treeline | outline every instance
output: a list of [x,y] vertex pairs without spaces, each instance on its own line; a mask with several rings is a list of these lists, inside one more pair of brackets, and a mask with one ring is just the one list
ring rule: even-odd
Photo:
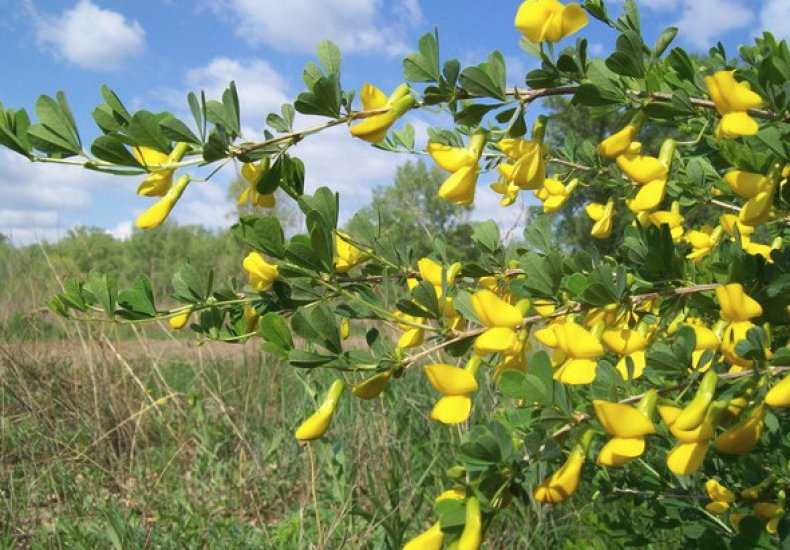
[[116,274],[120,288],[129,284],[138,273],[146,273],[150,276],[157,303],[166,304],[171,302],[169,297],[172,292],[170,277],[188,261],[199,270],[215,269],[215,280],[241,276],[242,272],[240,264],[245,248],[228,230],[213,231],[200,226],[180,226],[168,224],[155,231],[135,231],[127,240],[118,239],[99,228],[81,227],[70,230],[64,238],[55,243],[41,243],[15,247],[6,239],[0,237],[0,336],[7,338],[28,338],[34,336],[53,336],[57,328],[48,319],[45,308],[50,296],[59,291],[61,282],[69,276],[85,280],[91,269]]

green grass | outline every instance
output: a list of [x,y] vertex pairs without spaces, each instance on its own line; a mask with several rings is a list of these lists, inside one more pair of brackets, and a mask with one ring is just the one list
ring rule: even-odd
[[[0,547],[125,548],[397,548],[432,522],[432,499],[450,485],[444,473],[452,465],[464,428],[447,428],[428,419],[436,395],[419,372],[408,372],[376,400],[362,401],[345,394],[327,437],[308,445],[296,443],[292,432],[312,410],[335,373],[292,369],[261,354],[255,347],[194,348],[181,341],[172,341],[174,352],[164,359],[147,347],[151,342],[129,343],[107,339],[97,329],[73,326],[69,350],[41,357],[21,344],[0,344]],[[515,502],[496,518],[488,532],[489,548],[574,548],[605,541],[605,534],[578,522],[594,510],[588,494],[552,511]],[[475,414],[480,419],[497,404],[489,382],[475,395]]]
[[297,444],[292,431],[314,407],[308,391],[322,392],[332,373],[295,372],[253,351],[245,356],[222,360],[156,360],[144,356],[121,361],[89,340],[85,351],[75,345],[73,355],[42,361],[10,347],[3,365],[0,492],[1,546],[116,547],[307,547],[321,540],[326,547],[398,547],[405,535],[421,528],[451,455],[445,449],[459,434],[431,428],[425,413],[430,410],[430,397],[410,383],[374,403],[344,399],[328,437],[309,446]]

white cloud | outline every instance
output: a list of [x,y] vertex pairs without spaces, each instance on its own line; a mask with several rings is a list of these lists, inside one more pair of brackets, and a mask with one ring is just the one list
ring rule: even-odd
[[390,55],[402,54],[410,50],[402,39],[403,31],[422,21],[422,13],[417,0],[386,1],[382,0],[290,0],[286,2],[279,0],[232,0],[228,2],[210,0],[210,7],[220,15],[228,15],[237,35],[252,45],[265,44],[282,51],[312,52],[317,42],[325,38],[333,40],[345,52],[384,52]]
[[642,0],[638,3],[640,7],[646,7],[653,10],[660,11],[669,11],[677,9],[678,5],[682,0]]
[[[397,166],[408,160],[400,155],[390,153],[371,147],[368,143],[351,137],[346,126],[340,126],[309,137],[292,149],[293,154],[304,160],[306,171],[306,191],[311,192],[322,186],[326,186],[340,193],[341,213],[348,217],[371,200],[373,187],[392,183]],[[297,120],[310,120],[307,116]],[[311,120],[306,126],[315,122]]]
[[119,69],[127,58],[140,54],[143,50],[145,32],[137,21],[129,21],[120,13],[98,7],[89,0],[80,0],[73,8],[64,10],[60,15],[44,14],[34,14],[36,40],[40,47],[83,68],[103,71]]
[[93,206],[92,193],[101,187],[118,188],[118,178],[90,171],[49,164],[31,163],[23,157],[9,151],[0,151],[0,195],[2,202],[0,213],[0,231],[12,238],[15,243],[24,244],[41,239],[50,239],[60,237],[70,224],[64,219],[75,212],[85,212]]
[[[219,100],[223,91],[232,80],[236,82],[243,124],[252,125],[260,131],[265,115],[272,111],[279,112],[281,104],[290,101],[285,80],[268,62],[257,58],[241,60],[224,57],[217,57],[204,66],[188,70],[186,74],[186,83],[189,89],[204,90],[207,98]],[[185,108],[184,96],[187,92],[177,92],[168,95],[178,100],[177,107]]]
[[112,228],[107,230],[107,233],[114,237],[115,239],[124,240],[128,239],[132,235],[134,226],[134,221],[130,220],[123,220],[117,224]]
[[172,218],[180,224],[193,225],[201,225],[212,228],[229,227],[232,223],[229,214],[232,206],[228,200],[225,188],[216,182],[195,182],[189,186],[186,192],[173,211]]
[[752,22],[754,15],[752,10],[736,0],[694,0],[685,2],[681,16],[674,24],[679,27],[682,37],[693,46],[700,49],[705,49],[714,45],[724,33],[735,29],[749,27]]
[[763,5],[758,17],[759,21],[759,28],[755,30],[755,34],[760,33],[767,30],[773,33],[777,40],[786,39],[790,39],[790,0],[766,0]]

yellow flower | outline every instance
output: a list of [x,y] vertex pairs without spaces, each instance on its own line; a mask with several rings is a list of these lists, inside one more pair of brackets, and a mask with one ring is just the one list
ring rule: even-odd
[[617,157],[616,162],[621,171],[632,180],[640,184],[644,185],[657,180],[666,180],[668,172],[668,166],[656,157],[645,156],[641,155],[641,143],[637,142],[632,142],[629,146],[626,152]]
[[602,341],[610,350],[619,355],[628,355],[638,351],[644,350],[647,346],[647,339],[636,330],[625,328],[605,331],[602,335]]
[[187,310],[172,317],[168,320],[170,327],[177,330],[181,329],[186,325],[189,320],[191,313],[191,309],[187,309]]
[[243,163],[241,170],[241,174],[247,185],[238,198],[237,204],[241,205],[249,202],[256,206],[266,208],[273,208],[275,205],[275,198],[274,194],[264,194],[258,193],[257,188],[258,183],[269,168],[269,158],[267,156],[257,164],[253,163]]
[[576,490],[587,450],[592,439],[593,432],[589,430],[581,436],[579,441],[575,444],[563,466],[542,482],[534,489],[533,496],[538,502],[554,504],[567,500]]
[[597,461],[600,464],[612,467],[618,467],[641,455],[645,449],[644,435],[656,433],[655,427],[650,419],[641,411],[635,407],[625,404],[594,400],[593,405],[597,416],[605,431],[613,437],[604,445],[599,454]]
[[362,250],[351,244],[349,235],[341,231],[337,231],[335,237],[335,248],[334,265],[337,273],[345,273],[358,264],[367,260],[367,254]]
[[500,141],[498,145],[505,155],[515,162],[498,164],[498,171],[504,182],[510,183],[523,190],[532,190],[537,189],[543,184],[545,177],[545,167],[543,158],[546,153],[546,146],[538,139],[528,140],[517,138],[507,138]]
[[464,528],[458,541],[457,550],[478,550],[481,544],[481,510],[479,501],[476,497],[471,496],[466,500],[465,515],[465,521]]
[[502,199],[500,201],[500,205],[504,207],[512,205],[516,200],[521,189],[512,181],[500,181],[495,183],[490,184],[490,188],[495,192],[502,195]]
[[243,311],[244,327],[244,333],[250,333],[257,332],[259,325],[260,321],[260,317],[257,313],[254,307],[246,306]]
[[735,238],[735,229],[737,228],[739,234],[742,240],[745,237],[749,237],[755,230],[753,226],[743,224],[735,214],[722,214],[719,219],[721,225],[724,230],[731,238]]
[[759,193],[774,188],[773,182],[764,175],[734,169],[727,172],[723,178],[731,190],[743,198],[750,199]]
[[736,498],[735,494],[717,481],[713,479],[709,479],[705,484],[705,488],[709,498],[714,501],[723,501],[731,504],[735,502]]
[[734,71],[719,71],[705,78],[705,82],[718,112],[723,116],[716,130],[717,138],[725,137],[734,138],[743,135],[753,135],[757,133],[758,123],[746,113],[750,109],[760,107],[763,103],[762,98],[748,88],[745,84],[734,81]]
[[341,380],[335,380],[330,387],[322,403],[316,412],[303,422],[298,428],[295,433],[295,438],[300,441],[307,441],[317,439],[324,435],[331,422],[333,414],[336,408],[346,383]]
[[713,426],[706,416],[710,405],[718,378],[717,374],[713,371],[708,371],[703,377],[696,395],[688,405],[683,409],[673,406],[659,405],[658,410],[664,422],[669,428],[671,433],[680,441],[667,455],[667,465],[670,470],[677,475],[690,475],[696,471],[702,463],[713,435]]
[[431,364],[425,366],[425,371],[430,383],[444,396],[436,402],[430,417],[445,424],[456,424],[464,422],[468,417],[471,411],[471,399],[468,395],[478,389],[478,385],[473,374],[469,371],[462,368],[446,364]]
[[663,225],[668,225],[673,241],[676,243],[680,242],[684,232],[683,224],[684,218],[678,213],[671,211],[657,211],[649,215],[649,221],[655,226],[660,228]]
[[413,107],[417,100],[412,96],[410,87],[405,83],[398,86],[388,98],[377,88],[369,83],[365,83],[360,93],[363,111],[370,111],[388,108],[386,112],[369,116],[358,124],[350,128],[351,135],[372,143],[378,143],[384,139],[390,127],[402,116]]
[[400,319],[402,322],[398,324],[399,328],[405,331],[400,337],[396,347],[403,349],[416,347],[422,344],[424,340],[424,329],[414,324],[424,324],[425,318],[413,316],[397,311],[392,314],[396,319]]
[[515,18],[515,26],[520,31],[532,42],[536,43],[546,41],[556,42],[567,36],[576,32],[588,23],[587,13],[577,4],[564,5],[556,0],[527,0],[521,4]]
[[761,305],[756,301],[745,293],[743,287],[740,283],[731,283],[726,285],[722,285],[716,288],[716,294],[720,304],[722,319],[732,322],[746,321],[755,317],[762,315],[763,311]]
[[717,244],[717,237],[714,236],[714,230],[710,225],[705,225],[699,230],[691,230],[685,235],[686,240],[692,247],[692,251],[686,255],[686,258],[694,260],[695,263],[699,264],[703,258],[711,253]]
[[628,359],[631,359],[633,366],[633,371],[630,379],[635,379],[640,377],[646,366],[646,353],[643,349],[621,357],[616,366],[616,368],[624,380],[629,380],[628,363]]
[[746,201],[739,213],[739,219],[744,225],[755,226],[765,223],[770,217],[774,196],[774,188],[766,191],[762,191]]
[[559,367],[554,374],[554,379],[566,384],[587,384],[595,380],[596,368],[596,358],[603,354],[604,350],[597,338],[591,333],[572,321],[561,323],[555,323],[546,328],[536,331],[534,335],[537,340],[548,347],[557,349],[562,354],[557,358]]
[[601,141],[597,147],[598,153],[602,156],[614,159],[628,151],[629,148],[640,128],[639,123],[630,123],[614,134],[613,134]]
[[250,283],[259,293],[269,289],[278,276],[278,267],[273,264],[269,264],[261,254],[253,251],[248,254],[242,262],[242,266],[248,275]]
[[705,507],[707,511],[715,515],[721,515],[729,509],[730,505],[735,502],[736,498],[735,494],[714,479],[708,479],[705,484],[705,488],[708,496],[712,502],[708,503]]
[[472,297],[471,301],[478,318],[488,329],[475,339],[475,352],[479,354],[494,353],[507,353],[515,350],[518,340],[515,329],[519,326],[523,319],[521,312],[514,306],[505,301],[489,290],[478,290]]
[[665,179],[657,179],[646,184],[641,187],[633,199],[626,199],[626,204],[631,211],[636,214],[645,213],[659,206],[665,197],[667,184]]
[[765,412],[761,405],[754,408],[748,417],[743,421],[720,434],[715,440],[714,445],[722,453],[735,455],[746,454],[756,446],[759,441],[762,431]]
[[678,475],[691,475],[700,467],[709,447],[710,440],[701,440],[701,441],[686,443],[681,442],[674,447],[667,455],[667,465],[670,471]]
[[485,132],[479,132],[472,135],[467,148],[454,147],[436,143],[428,143],[427,151],[439,166],[452,174],[446,179],[440,187],[438,195],[442,198],[459,205],[468,205],[473,203],[478,173],[478,162],[487,138]]
[[377,374],[352,387],[352,393],[359,398],[368,400],[373,399],[382,393],[388,384],[392,374],[392,371],[386,371]]
[[[711,329],[699,323],[693,323],[687,325],[695,332],[695,347],[692,353],[692,367],[696,368],[703,354],[709,350],[715,351],[719,349],[721,341],[718,335]],[[709,362],[700,369],[701,372],[706,372],[713,363]]]
[[441,527],[440,522],[437,521],[428,529],[409,541],[404,545],[403,550],[441,550],[444,537]]
[[574,178],[567,186],[563,185],[560,181],[552,178],[546,178],[541,188],[534,191],[534,195],[543,202],[543,209],[544,213],[556,213],[567,201],[571,193],[578,184],[578,179]]
[[[454,282],[455,278],[462,266],[460,262],[455,262],[445,269],[442,265],[427,257],[419,259],[417,265],[419,273],[423,280],[429,282],[434,288],[436,292],[437,298],[442,298],[442,287],[449,287]],[[442,276],[444,268],[444,279]]]
[[787,375],[778,383],[771,388],[766,395],[765,399],[765,403],[772,407],[781,408],[786,408],[790,407],[790,375]]
[[594,224],[591,230],[591,235],[598,239],[604,239],[610,236],[612,229],[614,210],[614,203],[611,199],[606,205],[599,203],[590,203],[585,207],[585,211],[589,217],[593,220]]
[[136,160],[143,165],[145,169],[151,173],[138,187],[137,194],[147,196],[162,196],[171,188],[174,169],[160,169],[159,166],[169,163],[169,155],[147,147],[140,146],[132,148],[132,152]]
[[190,177],[186,174],[182,174],[176,181],[167,191],[164,196],[137,218],[135,225],[141,229],[152,229],[160,226],[165,221],[179,199],[190,182]]

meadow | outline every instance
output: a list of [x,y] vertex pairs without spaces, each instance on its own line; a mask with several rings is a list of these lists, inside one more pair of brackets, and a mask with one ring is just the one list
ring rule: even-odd
[[[0,548],[397,548],[430,523],[433,499],[451,483],[446,474],[466,427],[443,428],[430,421],[429,413],[437,395],[421,377],[406,377],[375,401],[343,400],[329,435],[320,441],[302,445],[293,438],[293,430],[315,406],[316,394],[336,373],[294,369],[261,352],[256,344],[202,343],[163,324],[142,328],[61,320],[45,307],[49,295],[57,291],[64,277],[82,273],[81,257],[95,263],[137,266],[132,250],[147,260],[157,293],[166,301],[168,286],[163,274],[174,271],[172,265],[220,249],[231,255],[226,235],[214,235],[200,229],[174,227],[163,230],[164,237],[141,234],[122,242],[97,231],[76,231],[55,245],[0,248]],[[604,516],[592,514],[594,503],[585,495],[556,510],[514,502],[490,527],[489,548],[606,548],[606,537],[637,540],[622,517],[603,527]],[[475,414],[479,420],[498,406],[493,384],[483,383],[476,399]],[[348,345],[365,345],[358,326]],[[233,276],[238,268],[227,260],[225,276]],[[623,506],[613,509],[613,517],[626,512]],[[162,239],[157,247],[143,240]],[[118,274],[131,280],[133,271]]]

